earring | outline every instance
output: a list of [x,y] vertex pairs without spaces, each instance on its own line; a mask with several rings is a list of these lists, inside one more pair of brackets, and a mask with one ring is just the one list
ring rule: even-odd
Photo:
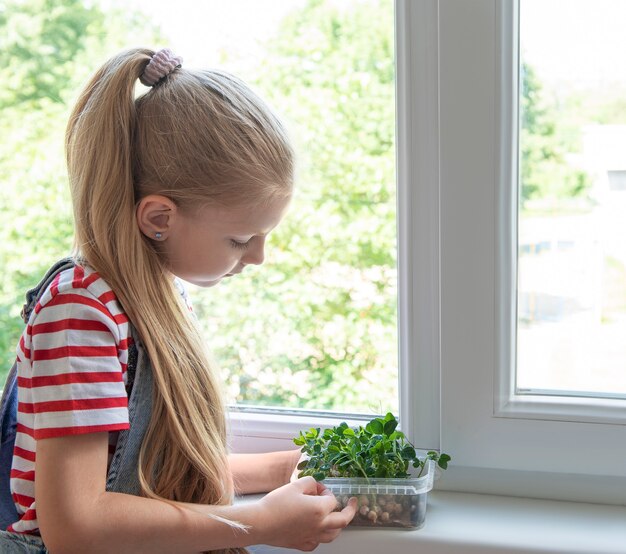
[[156,232],[155,235],[155,237],[157,240],[162,238],[162,233],[158,232]]

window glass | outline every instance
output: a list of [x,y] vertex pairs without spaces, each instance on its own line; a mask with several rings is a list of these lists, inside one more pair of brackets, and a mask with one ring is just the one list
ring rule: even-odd
[[[9,364],[19,329],[20,295],[54,257],[65,253],[70,246],[71,222],[63,168],[62,137],[68,109],[82,81],[112,52],[121,46],[166,45],[182,55],[188,67],[216,67],[233,72],[252,85],[284,117],[295,140],[299,160],[295,199],[287,219],[270,235],[263,267],[248,267],[244,273],[208,290],[189,287],[194,306],[212,351],[224,373],[230,403],[358,413],[398,412],[397,374],[394,47],[393,0],[220,1],[167,3],[150,0],[125,1],[126,16],[119,1],[85,2],[64,0],[58,3],[84,17],[84,39],[77,47],[87,61],[75,76],[76,56],[72,51],[57,64],[38,60],[42,48],[28,49],[29,65],[59,68],[59,75],[71,75],[70,83],[59,78],[60,94],[33,78],[25,84],[42,86],[42,100],[15,108],[20,117],[2,116],[2,126],[19,142],[3,146],[0,170],[14,184],[3,192],[3,239],[0,254],[13,272],[3,275],[1,314],[5,368]],[[17,43],[33,39],[47,49],[50,38],[41,27],[13,27],[12,18],[0,19],[0,27],[10,27]],[[7,9],[28,21],[32,17],[45,23],[49,16],[36,8],[37,0],[10,1]],[[17,57],[10,74],[16,90],[25,90],[22,63]],[[105,41],[104,29],[119,28],[117,40]],[[35,163],[41,151],[50,152],[43,170]],[[13,213],[8,199],[20,197],[20,208]],[[17,242],[29,258],[13,255]],[[23,117],[37,121],[36,130],[30,130]],[[40,190],[48,203],[34,202]],[[26,230],[24,220],[41,222]],[[59,97],[52,110],[49,105],[53,94]],[[34,244],[42,236],[52,244]]]
[[519,210],[517,392],[593,396],[626,397],[626,171],[626,38],[622,24],[626,17],[626,4],[618,0],[599,0],[593,3],[579,0],[568,1],[566,10],[559,0],[520,0],[520,191]]

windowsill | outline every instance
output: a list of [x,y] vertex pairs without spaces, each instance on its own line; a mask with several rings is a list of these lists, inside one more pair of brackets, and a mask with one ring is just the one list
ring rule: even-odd
[[[396,530],[346,529],[334,543],[321,546],[315,551],[320,554],[371,554],[385,552],[396,554],[412,553],[429,554],[519,554],[523,553],[546,554],[624,554],[626,542],[626,507],[542,500],[442,491],[435,491],[429,494],[426,522],[422,529],[413,531]],[[251,549],[255,554],[294,553],[297,551],[272,547],[258,546]]]

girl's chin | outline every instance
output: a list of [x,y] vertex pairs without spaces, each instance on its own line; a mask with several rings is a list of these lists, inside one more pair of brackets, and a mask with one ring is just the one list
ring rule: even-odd
[[206,280],[198,280],[196,279],[187,281],[194,285],[199,287],[206,288],[212,287],[220,283],[223,278],[227,276],[226,275],[224,276],[216,278],[218,279]]
[[240,272],[234,273],[229,273],[214,279],[188,279],[182,278],[183,280],[188,282],[194,285],[199,287],[206,288],[214,286],[220,283],[223,279],[231,277],[239,273]]

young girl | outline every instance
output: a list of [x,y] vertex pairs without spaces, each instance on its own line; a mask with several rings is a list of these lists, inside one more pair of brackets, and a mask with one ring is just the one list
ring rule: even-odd
[[[309,477],[288,483],[298,459],[298,450],[258,455],[227,455],[225,412],[217,376],[176,278],[207,287],[263,261],[266,236],[282,220],[292,193],[293,155],[282,125],[263,102],[241,81],[221,71],[188,71],[169,50],[130,49],[111,59],[92,78],[71,115],[66,134],[67,161],[75,216],[76,252],[73,258],[55,267],[33,308],[18,348],[18,422],[11,476],[11,490],[19,518],[0,537],[0,552],[131,553],[243,552],[245,545],[264,544],[308,550],[334,539],[355,514],[355,503],[336,513],[334,495]],[[233,493],[270,492],[258,502],[232,505]],[[137,78],[151,89],[135,99]]]

